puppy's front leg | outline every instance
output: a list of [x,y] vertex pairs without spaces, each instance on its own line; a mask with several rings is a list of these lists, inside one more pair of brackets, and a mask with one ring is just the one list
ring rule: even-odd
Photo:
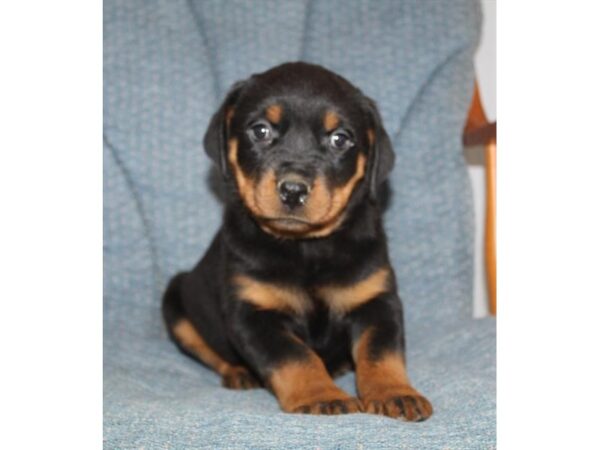
[[401,418],[408,421],[422,421],[431,416],[433,410],[429,401],[410,384],[407,374],[404,356],[404,335],[401,303],[394,293],[385,293],[359,307],[351,313],[353,345],[352,352],[356,368],[356,379],[359,396],[366,412]]
[[252,305],[243,303],[237,308],[235,316],[234,340],[239,351],[277,397],[282,409],[287,412],[318,414],[340,414],[360,411],[360,402],[336,386],[318,355],[288,330],[286,323],[290,320],[288,315],[276,311],[260,310]]

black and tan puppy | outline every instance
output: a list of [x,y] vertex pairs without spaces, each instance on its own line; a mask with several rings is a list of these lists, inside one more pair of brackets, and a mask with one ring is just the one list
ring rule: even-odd
[[[394,157],[389,139],[383,128],[375,104],[343,78],[320,67],[303,63],[288,63],[235,84],[212,119],[205,136],[205,149],[221,170],[228,188],[223,225],[203,258],[193,270],[173,277],[163,299],[163,313],[170,334],[180,349],[220,373],[225,387],[241,389],[264,385],[275,394],[283,410],[290,412],[332,414],[364,411],[412,420],[424,420],[432,414],[431,404],[409,383],[405,364],[402,307],[397,294],[393,269],[390,265],[376,192],[393,165]],[[354,366],[359,399],[354,398],[336,386],[331,376]]]

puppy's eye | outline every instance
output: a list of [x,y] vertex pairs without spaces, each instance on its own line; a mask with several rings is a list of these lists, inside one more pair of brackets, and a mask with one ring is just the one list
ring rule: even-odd
[[271,140],[273,133],[271,128],[267,123],[261,122],[252,126],[249,131],[250,137],[256,142],[265,142]]
[[349,148],[354,145],[352,140],[350,136],[346,132],[342,131],[336,131],[330,135],[329,142],[331,147],[340,150],[344,150]]

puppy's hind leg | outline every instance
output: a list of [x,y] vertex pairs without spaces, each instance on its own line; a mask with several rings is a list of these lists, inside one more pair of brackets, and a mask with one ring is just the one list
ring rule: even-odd
[[162,311],[169,335],[182,352],[211,368],[222,376],[222,386],[232,389],[248,389],[261,386],[255,378],[245,367],[233,365],[226,361],[209,346],[197,329],[187,317],[181,302],[180,285],[187,273],[180,273],[171,280],[163,298]]

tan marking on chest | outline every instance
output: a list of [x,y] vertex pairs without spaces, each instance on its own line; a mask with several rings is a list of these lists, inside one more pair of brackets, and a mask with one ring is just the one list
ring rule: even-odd
[[348,285],[328,285],[317,288],[317,295],[322,298],[332,311],[340,314],[344,314],[369,301],[382,293],[386,292],[389,286],[389,278],[390,272],[388,268],[380,268],[367,277],[354,284]]
[[237,289],[237,297],[242,301],[248,302],[261,309],[291,312],[298,314],[304,314],[312,308],[312,301],[306,292],[299,288],[260,281],[245,275],[238,274],[233,277],[233,282]]

